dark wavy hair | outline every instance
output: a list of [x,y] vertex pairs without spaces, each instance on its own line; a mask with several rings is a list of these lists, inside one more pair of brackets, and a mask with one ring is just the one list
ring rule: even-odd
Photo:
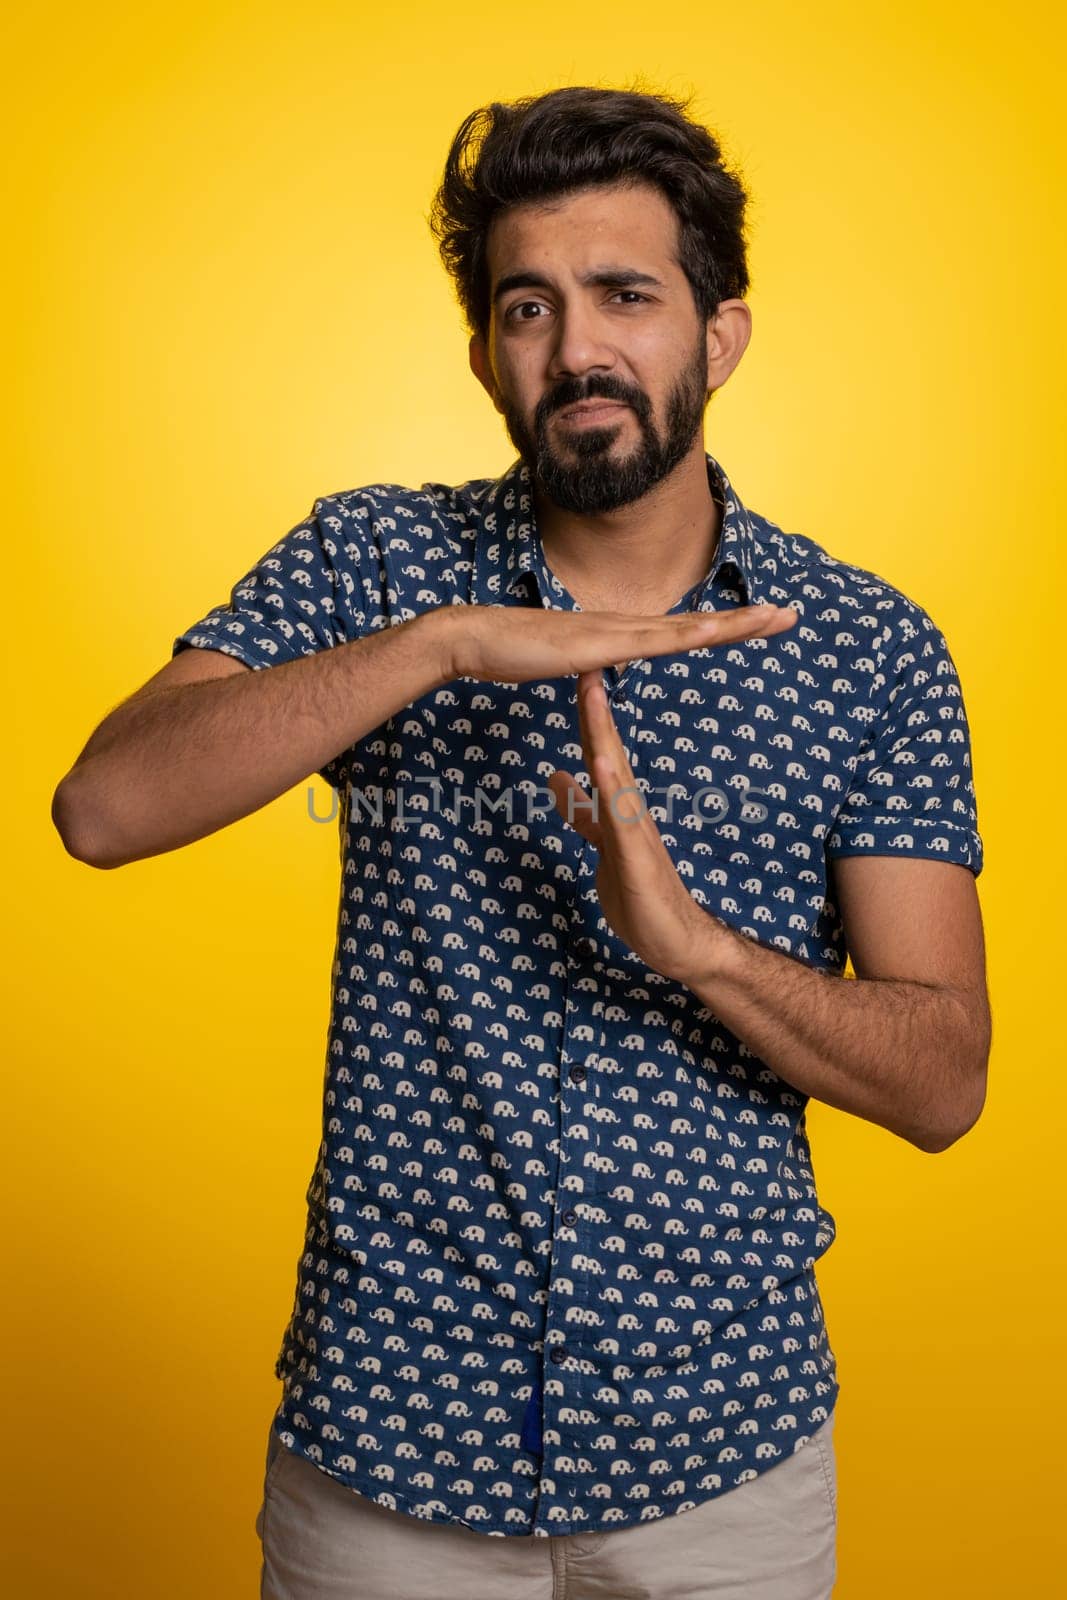
[[745,209],[749,196],[739,176],[725,164],[717,137],[686,115],[692,101],[636,90],[570,86],[510,103],[494,102],[469,114],[455,134],[428,220],[470,331],[488,336],[491,307],[486,242],[493,218],[507,207],[596,185],[642,180],[658,186],[679,219],[679,260],[704,321],[712,318],[721,299],[744,296],[749,286],[745,233]]

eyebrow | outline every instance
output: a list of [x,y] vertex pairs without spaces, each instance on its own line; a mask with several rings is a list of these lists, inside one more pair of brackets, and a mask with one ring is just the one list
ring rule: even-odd
[[[622,288],[642,286],[666,289],[667,285],[652,275],[632,268],[612,266],[594,268],[578,278],[582,286],[617,287]],[[504,276],[499,282],[493,294],[494,303],[511,290],[523,288],[551,289],[554,285],[544,275],[528,270],[519,270]]]

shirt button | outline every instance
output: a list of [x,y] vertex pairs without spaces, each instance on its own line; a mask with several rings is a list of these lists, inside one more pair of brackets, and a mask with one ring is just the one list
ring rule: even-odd
[[577,1212],[571,1208],[562,1213],[562,1221],[567,1225],[572,1225],[577,1222],[578,1218]]
[[572,1083],[579,1084],[585,1081],[586,1075],[586,1068],[580,1064],[570,1067],[569,1078]]
[[568,1354],[562,1346],[558,1344],[554,1344],[549,1351],[550,1358],[555,1364],[560,1364],[568,1359]]
[[593,939],[589,937],[583,936],[576,941],[576,950],[579,954],[586,955],[590,955],[594,953],[596,947]]

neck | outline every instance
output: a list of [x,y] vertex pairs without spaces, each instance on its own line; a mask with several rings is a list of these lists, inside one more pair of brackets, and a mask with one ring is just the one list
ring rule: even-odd
[[712,495],[703,443],[699,442],[674,471],[639,500],[611,512],[584,514],[565,511],[546,498],[535,481],[532,498],[546,563],[580,604],[590,610],[582,594],[593,597],[596,608],[616,602],[629,602],[634,610],[667,610],[713,566],[721,528],[722,510]]

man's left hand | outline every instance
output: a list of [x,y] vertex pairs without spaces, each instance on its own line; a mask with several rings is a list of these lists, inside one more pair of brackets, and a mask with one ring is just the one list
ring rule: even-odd
[[578,673],[578,709],[584,764],[594,789],[591,797],[568,772],[557,769],[548,778],[560,815],[599,851],[597,889],[601,907],[610,926],[652,970],[685,983],[686,975],[699,969],[700,959],[714,933],[716,921],[693,898],[680,877],[638,787],[611,712],[601,670]]

